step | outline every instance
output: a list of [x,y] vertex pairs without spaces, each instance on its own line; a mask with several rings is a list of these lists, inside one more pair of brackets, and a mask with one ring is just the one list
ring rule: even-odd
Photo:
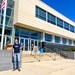
[[59,55],[55,53],[45,53],[39,54],[37,53],[35,57],[35,54],[30,55],[32,54],[22,54],[22,62],[31,61],[36,61],[40,60],[41,61],[52,60],[56,60],[65,59]]

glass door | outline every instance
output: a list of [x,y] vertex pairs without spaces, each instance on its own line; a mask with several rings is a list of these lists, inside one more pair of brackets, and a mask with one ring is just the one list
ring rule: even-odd
[[34,48],[35,44],[34,40],[30,40],[30,51],[33,51],[33,46]]
[[38,40],[35,40],[31,39],[30,44],[30,49],[31,51],[33,47],[36,46],[38,47]]
[[23,47],[22,48],[24,51],[24,45],[25,47],[24,40],[23,38],[20,38],[19,42]]
[[29,49],[29,39],[24,39],[25,43],[25,51],[28,51]]
[[20,38],[20,44],[24,45],[23,46],[23,50],[25,51],[28,51],[29,49],[29,39],[24,38]]

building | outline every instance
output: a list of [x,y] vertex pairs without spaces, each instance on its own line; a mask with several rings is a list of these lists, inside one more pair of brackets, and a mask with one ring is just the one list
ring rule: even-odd
[[[5,48],[8,43],[14,44],[13,43],[15,37],[19,39],[19,43],[23,43],[24,44],[24,48],[22,48],[26,51],[31,51],[31,45],[33,44],[38,47],[40,47],[40,43],[42,42],[46,42],[51,43],[64,45],[69,46],[75,46],[75,23],[63,15],[61,14],[57,11],[52,8],[40,0],[8,0],[8,6],[6,16],[7,14],[6,19],[6,23],[5,30],[4,41],[3,43]],[[3,13],[1,13],[1,8],[0,10],[0,43],[1,41],[1,37],[2,35],[1,36],[3,17]],[[0,6],[1,4],[1,0],[0,1]]]

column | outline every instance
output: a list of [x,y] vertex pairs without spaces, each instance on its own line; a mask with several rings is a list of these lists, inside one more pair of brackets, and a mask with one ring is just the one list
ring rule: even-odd
[[74,46],[74,41],[72,39],[72,46]]
[[46,11],[46,23],[48,19],[48,13]]
[[67,40],[67,45],[69,45],[68,38]]
[[57,16],[56,18],[56,26],[57,24]]
[[52,43],[55,43],[55,36],[53,34],[52,39]]
[[62,40],[62,36],[60,39],[60,44],[63,44]]
[[42,41],[45,41],[45,33],[43,33],[42,37]]
[[14,43],[15,35],[15,29],[13,24],[12,31],[11,43],[12,45]]

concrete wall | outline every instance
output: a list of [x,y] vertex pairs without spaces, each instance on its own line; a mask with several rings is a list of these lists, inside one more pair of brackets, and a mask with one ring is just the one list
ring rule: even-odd
[[11,59],[12,57],[11,51],[1,50],[0,51],[0,71],[2,71],[12,69],[12,62],[11,61],[13,60]]
[[75,23],[70,20],[58,12],[47,5],[41,1],[39,0],[15,0],[15,4],[14,15],[14,24],[17,26],[19,26],[31,29],[36,30],[42,32],[44,32],[50,34],[56,35],[62,37],[66,37],[64,38],[75,40],[75,34],[69,31],[62,28],[56,26],[44,21],[39,19],[35,17],[35,6],[37,5],[42,8],[51,13],[63,20],[69,23],[70,24],[74,25],[75,27]]

